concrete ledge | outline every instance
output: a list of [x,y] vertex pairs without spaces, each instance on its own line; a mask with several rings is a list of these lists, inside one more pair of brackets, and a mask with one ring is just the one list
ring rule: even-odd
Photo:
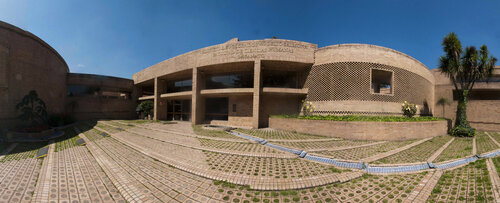
[[308,88],[304,88],[298,89],[300,88],[280,88],[268,87],[264,87],[262,90],[263,93],[268,93],[285,94],[295,94],[304,95],[308,93]]
[[150,96],[146,96],[140,97],[138,99],[139,101],[146,100],[153,100],[154,99],[154,95]]
[[224,89],[209,89],[201,90],[200,93],[202,95],[219,95],[232,94],[236,95],[249,94],[253,94],[254,89],[252,88],[228,88]]
[[337,121],[315,120],[280,118],[269,118],[269,127],[275,129],[320,135],[332,137],[337,137],[349,139],[370,140],[401,140],[433,137],[447,134],[447,120],[439,121],[407,122],[373,122],[351,121]]
[[183,92],[178,92],[162,94],[159,96],[162,98],[191,98],[192,94],[192,91],[181,91]]

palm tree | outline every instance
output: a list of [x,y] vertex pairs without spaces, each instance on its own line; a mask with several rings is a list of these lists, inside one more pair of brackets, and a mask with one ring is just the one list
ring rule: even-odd
[[444,38],[442,44],[445,55],[441,56],[439,62],[439,68],[441,72],[446,74],[451,80],[457,93],[458,99],[457,111],[456,112],[455,128],[459,127],[463,129],[472,129],[467,119],[467,113],[466,113],[469,94],[477,80],[486,79],[492,76],[494,66],[497,60],[496,58],[490,55],[486,45],[482,45],[478,51],[474,46],[467,46],[463,51],[461,43],[456,34],[452,32]]
[[450,103],[449,99],[445,98],[446,97],[441,97],[437,102],[437,104],[442,106],[442,116],[444,119],[445,115],[445,105],[450,105]]
[[28,94],[24,96],[21,102],[20,102],[16,105],[16,109],[21,111],[21,115],[18,117],[22,120],[27,121],[31,121],[32,124],[39,123],[45,123],[47,120],[47,115],[46,106],[43,100],[39,98],[37,93],[35,90],[31,90]]

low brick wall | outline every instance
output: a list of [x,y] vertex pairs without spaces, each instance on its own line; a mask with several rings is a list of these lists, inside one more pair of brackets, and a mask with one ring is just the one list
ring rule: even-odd
[[448,129],[446,120],[440,121],[410,122],[371,122],[349,121],[338,121],[316,120],[277,118],[269,118],[269,127],[275,129],[327,136],[332,137],[337,137],[349,139],[370,140],[400,140],[432,137],[447,134]]

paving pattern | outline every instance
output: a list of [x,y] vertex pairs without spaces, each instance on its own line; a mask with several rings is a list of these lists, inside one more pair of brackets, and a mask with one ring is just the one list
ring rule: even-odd
[[339,159],[348,160],[362,160],[375,154],[378,154],[390,151],[410,144],[416,140],[409,140],[407,141],[395,141],[387,142],[380,144],[373,145],[365,147],[359,147],[350,149],[340,150],[331,150],[314,152],[321,155],[325,155],[328,157]]
[[[89,121],[63,130],[65,135],[49,142],[48,155],[41,159],[34,158],[37,151],[48,143],[21,143],[0,145],[0,152],[5,152],[5,156],[0,155],[0,202],[247,202],[473,202],[487,202],[500,201],[500,179],[497,174],[500,169],[500,148],[500,134],[493,132],[478,134],[475,139],[457,138],[446,136],[416,140],[378,142],[349,140],[267,129],[254,130],[235,129],[246,136],[238,136],[222,131],[205,129],[187,122],[170,123],[138,121]],[[82,138],[86,141],[87,146],[79,146],[75,141]],[[475,151],[482,156],[473,157]],[[280,150],[287,146],[290,150]],[[348,168],[348,163],[356,167]],[[424,161],[436,162],[428,164]]]
[[[357,171],[331,174],[320,173],[315,176],[299,178],[288,178],[280,181],[281,184],[277,184],[275,177],[261,177],[252,175],[240,174],[237,175],[232,173],[215,169],[209,165],[208,159],[203,151],[172,144],[161,142],[151,139],[145,139],[136,135],[131,135],[125,132],[121,132],[111,135],[116,139],[144,153],[152,156],[157,159],[167,162],[179,168],[195,173],[204,177],[230,181],[245,185],[249,185],[253,188],[258,189],[290,189],[304,187],[308,187],[342,181],[346,181],[353,178],[359,177],[362,173]],[[253,156],[237,155],[237,157],[244,158],[250,157],[257,158]],[[226,155],[223,153],[217,153],[221,155]],[[213,160],[220,162],[224,160]],[[306,162],[306,160],[299,160]],[[168,151],[164,149],[170,149]],[[277,157],[273,159],[279,159]]]
[[268,128],[264,129],[238,129],[235,131],[243,133],[256,137],[264,139],[271,141],[276,140],[288,140],[286,141],[295,140],[302,140],[300,141],[309,140],[315,140],[313,141],[328,139],[326,140],[336,139],[338,138],[331,138],[323,136],[306,134],[302,133],[292,132],[283,131]]
[[423,143],[400,152],[379,160],[375,161],[375,163],[388,163],[392,164],[397,163],[408,163],[425,162],[428,158],[432,156],[434,152],[438,150],[452,138],[449,136],[438,136],[427,141]]
[[54,153],[53,165],[54,169],[52,170],[51,181],[51,187],[49,195],[49,201],[66,201],[71,202],[75,201],[86,202],[124,202],[122,196],[118,193],[116,188],[99,166],[95,160],[85,147],[78,146]]
[[337,173],[341,173],[342,171],[331,166],[303,160],[298,158],[291,159],[269,158],[230,155],[210,152],[207,152],[207,161],[210,165],[211,169],[235,174],[260,177],[269,177],[279,179],[311,177],[326,174]]
[[9,155],[5,156],[0,162],[0,202],[29,202],[32,200],[38,175],[40,172],[40,167],[42,160],[34,157],[38,149],[46,144],[36,144],[32,146],[31,143],[20,143],[14,148]]
[[444,150],[442,152],[436,159],[434,162],[441,162],[449,160],[457,159],[465,157],[474,155],[473,152],[473,139],[469,138],[455,138],[453,142]]
[[305,142],[285,142],[279,141],[271,142],[271,143],[298,149],[302,149],[306,150],[313,149],[322,149],[337,148],[351,146],[363,145],[373,143],[376,141],[355,140],[334,140],[332,141],[327,141]]
[[484,202],[488,201],[490,202],[495,200],[493,195],[491,182],[486,165],[485,160],[478,160],[478,161],[471,163],[466,166],[452,170],[447,171],[442,175],[428,200],[430,202],[438,202],[444,200],[463,202]]
[[500,146],[498,145],[497,144],[495,140],[491,140],[493,139],[487,134],[483,132],[479,132],[476,136],[477,154],[482,154],[493,151],[499,148]]
[[228,141],[217,139],[211,139],[201,138],[193,136],[186,136],[170,132],[149,130],[145,128],[135,127],[130,127],[126,129],[122,128],[125,132],[120,132],[120,134],[126,134],[130,133],[140,135],[158,140],[165,142],[195,149],[203,150],[229,153],[256,156],[265,156],[268,154],[284,154],[284,153],[261,145],[254,142],[247,141],[243,142],[239,141]]
[[487,132],[488,135],[493,138],[493,139],[496,143],[496,144],[500,143],[500,132]]

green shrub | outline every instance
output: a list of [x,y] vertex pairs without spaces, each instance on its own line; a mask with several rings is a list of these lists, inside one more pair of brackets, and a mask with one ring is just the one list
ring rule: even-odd
[[144,116],[153,115],[154,104],[153,101],[149,100],[145,100],[147,101],[143,101],[137,106],[136,111],[136,112],[140,113],[144,113]]
[[411,103],[406,102],[408,101],[404,101],[404,103],[402,105],[402,109],[403,115],[409,118],[411,118],[417,113],[418,109],[418,105]]
[[47,120],[47,114],[46,105],[44,101],[40,98],[39,98],[37,93],[35,90],[31,90],[28,94],[24,96],[22,100],[16,105],[16,110],[20,111],[21,113],[19,116],[20,119],[24,121],[29,121],[31,125],[32,124],[45,124]]
[[473,137],[475,134],[476,130],[474,128],[465,126],[455,126],[454,128],[450,129],[450,135],[458,137]]

